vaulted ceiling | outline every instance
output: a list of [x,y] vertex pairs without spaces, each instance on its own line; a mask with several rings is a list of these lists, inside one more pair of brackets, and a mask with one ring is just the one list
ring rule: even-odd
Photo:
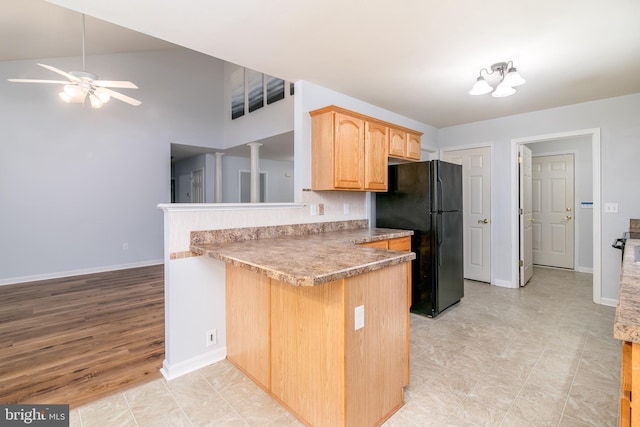
[[[306,80],[437,127],[447,126],[640,92],[640,0],[540,0],[536,1],[492,0],[402,0],[284,0],[262,1],[253,0],[218,2],[203,0],[162,1],[150,0],[3,0],[0,4],[0,39],[8,42],[0,44],[0,60],[5,60],[79,55],[81,23],[78,12],[87,13],[87,54],[168,48],[177,45],[292,81]],[[527,82],[511,97],[470,96],[468,92],[482,68],[489,68],[493,63],[511,60]]]

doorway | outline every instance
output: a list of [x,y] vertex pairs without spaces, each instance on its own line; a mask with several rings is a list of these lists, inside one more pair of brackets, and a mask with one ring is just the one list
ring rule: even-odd
[[[251,203],[251,172],[247,170],[239,170],[239,197],[240,203]],[[267,172],[260,172],[259,183],[259,194],[258,199],[260,203],[266,202],[267,196]]]
[[[566,150],[561,151],[561,144],[568,143],[577,139],[581,141],[580,145],[591,155],[590,161],[582,167],[583,171],[588,169],[590,176],[589,182],[591,186],[591,200],[583,200],[578,196],[580,202],[575,204],[586,207],[594,206],[588,214],[581,209],[579,217],[574,215],[576,234],[575,238],[576,246],[588,247],[588,250],[582,250],[579,257],[589,257],[588,262],[592,267],[582,268],[580,262],[575,266],[575,270],[592,273],[592,295],[594,303],[612,305],[609,300],[603,301],[602,294],[602,269],[601,250],[602,246],[601,225],[601,213],[600,206],[601,202],[600,137],[600,128],[574,131],[512,139],[511,150],[512,160],[511,164],[512,216],[512,247],[518,247],[520,239],[518,211],[519,190],[518,185],[518,150],[520,145],[526,144],[530,147],[536,148],[538,143],[552,144],[556,152],[549,152],[544,154],[559,154]],[[512,282],[516,288],[519,282],[518,251],[512,251]],[[588,221],[580,218],[589,218]]]

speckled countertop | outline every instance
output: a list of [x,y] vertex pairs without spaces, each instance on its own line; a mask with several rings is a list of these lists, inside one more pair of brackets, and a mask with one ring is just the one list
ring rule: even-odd
[[303,286],[313,286],[406,262],[415,259],[415,254],[411,252],[397,251],[360,246],[356,244],[408,236],[412,235],[413,231],[384,229],[371,229],[365,228],[322,232],[320,233],[286,236],[233,242],[211,243],[199,243],[192,238],[191,251],[203,255],[212,257],[239,267],[245,268],[294,285]]
[[616,311],[614,327],[614,337],[621,340],[631,342],[640,343],[640,264],[634,261],[634,255],[635,247],[640,246],[640,240],[631,239],[626,241],[623,261],[621,278],[618,296],[618,305]]

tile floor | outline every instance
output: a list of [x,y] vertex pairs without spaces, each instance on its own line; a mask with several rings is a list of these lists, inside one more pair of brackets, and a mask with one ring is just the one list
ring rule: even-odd
[[[533,280],[521,290],[507,289],[474,282],[465,282],[465,299],[435,319],[411,315],[411,384],[405,391],[405,405],[383,426],[537,426],[617,426],[620,343],[612,337],[615,308],[592,304],[591,274],[536,268]],[[303,425],[229,363],[223,361],[169,382],[160,379],[78,408],[71,411],[71,426],[299,426]]]

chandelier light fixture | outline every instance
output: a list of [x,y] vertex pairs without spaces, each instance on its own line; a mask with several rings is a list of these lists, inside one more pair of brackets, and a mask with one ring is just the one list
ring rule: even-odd
[[[504,97],[512,95],[517,91],[513,88],[523,84],[527,81],[520,76],[512,61],[507,62],[501,62],[493,64],[490,71],[485,68],[481,69],[478,77],[473,87],[469,92],[470,95],[481,95],[491,93],[493,97]],[[495,88],[488,83],[482,75],[483,70],[487,77],[498,74],[500,78],[499,82]]]

